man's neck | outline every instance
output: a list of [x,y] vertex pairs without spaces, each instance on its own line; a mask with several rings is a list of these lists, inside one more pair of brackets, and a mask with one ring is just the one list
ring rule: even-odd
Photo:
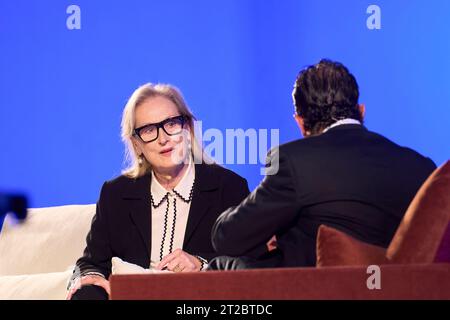
[[337,121],[332,124],[324,129],[321,133],[324,133],[330,129],[337,126],[348,124],[357,124],[361,125],[361,122],[355,119],[350,118],[346,118]]

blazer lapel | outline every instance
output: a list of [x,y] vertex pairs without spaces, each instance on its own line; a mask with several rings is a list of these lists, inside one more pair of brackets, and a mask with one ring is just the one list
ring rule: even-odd
[[135,180],[132,186],[124,199],[130,201],[130,215],[131,219],[137,228],[142,239],[146,247],[149,259],[151,255],[150,251],[151,249],[151,216],[150,193],[151,174],[148,174]]
[[[206,214],[213,203],[212,191],[219,189],[218,177],[213,170],[209,170],[208,165],[204,164],[195,164],[196,175],[192,201],[185,233],[183,248],[187,245],[203,216]],[[132,221],[136,226],[147,249],[147,253],[149,258],[151,257],[151,213],[150,192],[151,174],[148,174],[135,180],[123,200],[130,200],[130,216]]]
[[213,198],[211,195],[211,191],[218,189],[218,177],[215,175],[213,170],[209,170],[208,165],[204,164],[195,164],[195,183],[193,192],[193,196],[186,228],[183,246],[185,248],[202,218],[208,211],[212,204]]

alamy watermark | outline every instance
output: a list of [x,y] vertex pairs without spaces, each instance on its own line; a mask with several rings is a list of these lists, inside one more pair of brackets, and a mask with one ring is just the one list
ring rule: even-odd
[[[241,128],[220,130],[216,128],[209,128],[203,131],[203,125],[201,121],[195,121],[193,130],[197,141],[201,146],[205,155],[201,154],[196,154],[199,150],[193,149],[195,162],[213,162],[219,164],[233,165],[234,164],[249,164],[254,165],[259,164],[263,166],[260,170],[261,175],[273,175],[278,172],[279,164],[278,148],[279,142],[279,129],[258,129],[250,128],[245,130]],[[179,163],[189,161],[184,152],[193,147],[189,129],[183,129],[181,133],[183,137],[191,146],[191,148],[182,148],[183,144],[179,144],[174,148],[178,149],[171,153],[171,158],[174,163]],[[270,156],[267,155],[270,149]]]
[[68,30],[80,30],[81,28],[81,10],[79,6],[77,5],[69,5],[66,10],[66,13],[70,15],[66,18],[66,26]]
[[366,25],[369,30],[380,30],[381,28],[381,8],[377,5],[371,4],[373,5],[368,6],[366,13],[371,15],[367,18],[366,22]]
[[381,270],[379,266],[377,265],[369,265],[366,270],[367,274],[370,274],[366,281],[366,285],[369,290],[381,290]]
[[[79,5],[72,4],[66,8],[66,12],[69,16],[66,19],[66,26],[68,30],[81,30],[81,9]],[[366,27],[370,30],[381,30],[381,9],[379,5],[372,4],[367,7],[366,12],[369,16],[366,21]]]
[[279,145],[279,129],[258,129],[250,128],[245,130],[241,128],[233,129],[225,129],[225,132],[215,128],[209,128],[203,132],[202,121],[195,121],[194,125],[194,129],[197,139],[205,146],[204,150],[207,155],[212,158],[219,164],[260,164],[266,166],[260,170],[262,175],[272,175],[278,173],[278,153],[272,151],[271,162],[269,166],[266,162],[266,158],[268,150]]
[[[66,26],[68,30],[81,30],[81,9],[79,5],[71,4],[66,8],[66,12],[69,16],[66,19]],[[370,30],[381,30],[381,10],[380,6],[374,4],[370,4],[366,10],[366,14],[369,14],[366,21],[366,27]]]

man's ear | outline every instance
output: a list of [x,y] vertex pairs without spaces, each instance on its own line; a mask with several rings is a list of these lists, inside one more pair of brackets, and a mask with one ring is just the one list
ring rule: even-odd
[[359,104],[359,106],[358,106],[362,121],[363,119],[364,121],[365,114],[366,108],[365,110],[365,105],[363,104]]
[[305,137],[309,135],[309,132],[305,130],[304,123],[304,119],[296,113],[294,114],[294,118],[297,124],[300,129],[303,136]]

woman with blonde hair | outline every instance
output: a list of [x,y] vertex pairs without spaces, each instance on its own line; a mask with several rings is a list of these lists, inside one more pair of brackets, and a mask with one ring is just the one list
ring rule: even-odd
[[220,213],[232,206],[238,205],[249,193],[246,180],[228,169],[207,162],[200,143],[195,139],[194,117],[179,91],[171,85],[149,83],[138,88],[131,96],[123,111],[122,124],[122,139],[126,146],[126,152],[129,165],[120,176],[103,185],[83,255],[77,262],[67,299],[107,299],[110,292],[108,278],[111,273],[112,259],[116,257],[144,268],[152,268],[174,272],[191,272],[205,270],[209,260],[216,256],[210,240],[212,227]]

